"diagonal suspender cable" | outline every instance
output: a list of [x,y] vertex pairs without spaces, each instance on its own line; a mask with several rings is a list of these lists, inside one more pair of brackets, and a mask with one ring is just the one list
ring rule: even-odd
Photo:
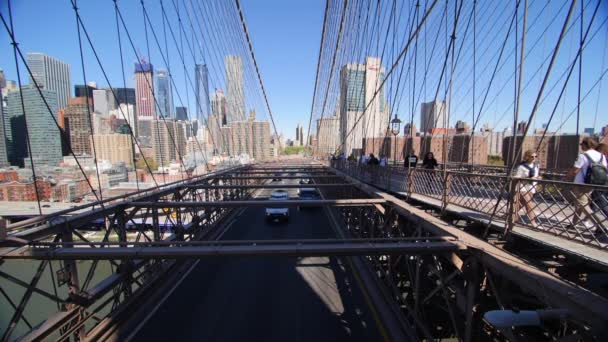
[[[253,61],[256,72],[263,96],[275,133],[276,136],[278,136],[278,133],[275,122],[274,117],[271,110],[266,92],[263,83],[255,55],[252,46],[248,30],[245,22],[243,13],[240,4],[240,0],[235,0],[236,5],[239,13],[240,18],[246,38],[251,56]],[[279,139],[279,149],[283,149],[282,148],[281,144]]]
[[[328,17],[329,5],[329,0],[326,0],[326,3],[324,15],[323,25],[319,50],[319,54],[317,64],[317,69],[316,73],[314,86],[313,91],[313,99],[311,105],[311,111],[309,119],[308,129],[307,132],[307,136],[310,136],[310,133],[312,122],[315,102],[319,77],[321,70],[321,64],[324,42],[326,34],[326,25]],[[306,146],[308,147],[309,139],[307,139]]]
[[[375,99],[386,82],[388,78],[393,72],[401,59],[405,54],[408,50],[411,44],[413,39],[419,32],[421,28],[424,24],[426,20],[434,8],[438,1],[434,0],[425,14],[420,23],[410,37],[408,41],[398,56],[391,68],[378,88],[374,93],[372,97],[366,106],[364,110],[362,115],[356,120],[353,126],[343,140],[346,140],[350,134],[354,131],[354,129],[365,113],[369,108]],[[344,141],[340,144],[343,145]]]

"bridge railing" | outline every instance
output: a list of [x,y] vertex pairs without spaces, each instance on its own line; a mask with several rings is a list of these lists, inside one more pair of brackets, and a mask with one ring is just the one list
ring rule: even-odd
[[464,172],[460,170],[432,170],[391,166],[384,167],[367,165],[352,161],[337,160],[331,162],[332,166],[350,176],[389,191],[401,193],[412,199],[426,202],[440,208],[460,211],[464,215],[485,222],[491,221],[508,232],[518,229],[530,229],[552,234],[568,240],[572,240],[601,249],[608,249],[608,187],[573,183],[550,179],[555,175],[549,175],[549,179],[535,180],[515,178],[499,173]]

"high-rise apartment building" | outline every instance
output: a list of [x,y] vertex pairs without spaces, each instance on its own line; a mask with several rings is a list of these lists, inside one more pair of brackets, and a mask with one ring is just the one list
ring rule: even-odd
[[134,106],[136,106],[136,92],[134,88],[113,88],[113,95],[115,95],[117,104],[130,104]]
[[153,71],[153,65],[142,59],[141,63],[135,63],[135,70],[136,92],[136,110],[138,125],[138,135],[141,136],[150,137],[152,133],[152,126],[151,121],[156,119],[154,92]]
[[268,121],[251,121],[252,129],[251,133],[252,137],[252,152],[253,152],[252,156],[258,161],[262,161],[269,160],[272,156],[271,157],[270,139],[271,141],[270,132],[270,125]]
[[68,101],[68,105],[64,112],[64,118],[69,121],[69,130],[70,142],[73,153],[77,155],[82,155],[84,154],[91,155],[92,151],[90,141],[92,121],[90,121],[89,114],[91,112],[91,100],[84,97],[77,98],[70,98]]
[[4,120],[5,114],[4,116],[5,108],[5,90],[7,83],[4,73],[2,69],[0,69],[0,167],[4,167],[9,165],[8,162],[8,158],[7,154],[5,134]]
[[131,136],[127,134],[120,134],[114,133],[112,134],[95,134],[89,138],[92,143],[94,140],[95,151],[98,160],[106,160],[110,162],[114,165],[123,162],[129,167],[133,167],[133,149]]
[[204,64],[195,64],[195,79],[196,109],[196,115],[195,119],[202,123],[206,120],[210,112],[209,107],[209,96],[208,73],[208,67]]
[[367,57],[365,64],[348,64],[342,67],[340,78],[340,140],[343,144],[342,152],[348,155],[352,152],[360,155],[362,146],[362,139],[377,136],[383,136],[389,124],[389,114],[387,109],[383,83],[385,71],[379,58]]
[[225,57],[226,78],[227,94],[227,122],[230,123],[236,121],[241,121],[245,120],[245,98],[243,82],[243,66],[241,56],[229,55]]
[[[8,147],[9,161],[14,165],[24,167],[24,158],[32,157],[35,166],[44,165],[56,166],[62,159],[62,150],[60,132],[52,116],[57,117],[57,97],[55,92],[44,89],[37,89],[33,87],[25,87],[18,91],[12,92],[7,95],[7,114],[5,120]],[[28,131],[31,151],[31,157],[28,153],[27,146],[26,126]],[[21,103],[20,92],[23,96],[23,103],[25,114]],[[51,114],[46,105],[50,106]],[[40,95],[44,96],[44,100]]]
[[[27,63],[31,71],[33,78],[38,86],[55,93],[56,99],[57,109],[65,108],[71,93],[70,87],[71,89],[70,67],[69,65],[53,57],[40,53],[27,53]],[[30,84],[34,85],[33,80]]]
[[84,85],[83,84],[77,85],[74,86],[74,96],[77,97],[85,97],[88,95],[89,98],[93,98],[93,90],[97,89],[97,85],[93,82],[89,82],[88,84]]
[[421,104],[421,114],[420,118],[421,122],[420,125],[422,133],[429,133],[433,134],[436,133],[440,134],[447,133],[448,126],[449,122],[449,118],[447,112],[446,101],[433,101],[431,102]]
[[[133,133],[137,136],[137,124],[134,105],[130,104],[122,103],[115,109],[109,112],[110,119],[113,115],[117,119],[121,120],[125,120],[125,123],[129,126]],[[102,133],[95,130],[95,134]]]
[[180,120],[185,121],[183,120],[188,120],[188,112],[187,107],[176,107],[176,120]]
[[173,112],[172,90],[170,76],[166,70],[159,69],[156,73],[156,101],[158,104],[158,110],[157,112],[159,117],[169,118],[173,118]]
[[325,155],[335,153],[335,149],[339,147],[339,140],[340,122],[338,117],[332,116],[333,117],[323,118],[317,119],[317,145],[315,148],[315,153],[319,155]]
[[296,129],[296,135],[294,143],[294,145],[300,146],[304,146],[304,139],[303,126],[299,124],[297,124]]
[[252,134],[252,122],[248,121],[237,121],[229,123],[232,128],[233,140],[233,149],[232,154],[236,155],[246,154],[253,158],[253,146],[254,142]]
[[152,120],[152,146],[154,155],[154,159],[160,166],[168,165],[172,162],[178,161],[184,156],[186,149],[186,139],[182,125],[173,120],[165,119],[167,120]]
[[116,104],[114,96],[111,89],[96,89],[92,91],[93,97],[89,99],[92,100],[91,105],[93,107],[93,111],[105,117],[109,117],[109,112],[116,109]]
[[219,125],[227,125],[227,103],[226,98],[222,90],[216,90],[212,97],[211,104],[212,114],[216,116],[219,121]]

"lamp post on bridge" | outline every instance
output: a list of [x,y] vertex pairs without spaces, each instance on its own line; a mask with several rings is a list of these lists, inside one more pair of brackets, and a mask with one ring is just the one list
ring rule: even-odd
[[396,112],[393,119],[391,122],[391,131],[394,136],[394,160],[393,165],[396,165],[396,149],[397,141],[396,139],[400,131],[401,120],[397,117],[397,113]]

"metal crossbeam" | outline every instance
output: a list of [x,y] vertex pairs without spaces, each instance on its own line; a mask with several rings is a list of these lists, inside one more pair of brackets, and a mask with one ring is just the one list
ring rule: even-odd
[[279,179],[302,179],[306,178],[315,179],[331,179],[342,178],[341,176],[335,175],[307,175],[293,176],[277,175],[275,176],[230,176],[216,177],[216,179],[220,179],[225,180],[223,179],[240,180],[258,180]]
[[17,254],[10,254],[4,257],[9,258],[50,260],[102,260],[125,259],[189,259],[213,257],[291,256],[307,257],[316,256],[340,256],[402,254],[409,255],[450,253],[467,248],[456,242],[442,241],[420,242],[372,242],[366,241],[334,242],[330,243],[314,242],[310,243],[305,240],[296,243],[253,243],[245,241],[240,244],[224,244],[218,241],[213,245],[172,246],[152,247],[112,247],[86,248],[39,248],[31,247]]
[[177,202],[170,201],[166,202],[131,202],[131,206],[142,208],[185,208],[220,207],[224,208],[241,207],[282,207],[305,206],[321,206],[325,205],[338,206],[361,206],[387,203],[385,199],[348,199],[346,200],[258,200],[236,201],[212,202],[189,202],[191,201]]
[[331,187],[341,187],[348,186],[348,183],[333,183],[329,184],[270,184],[248,185],[197,185],[189,186],[190,189],[291,189],[308,188]]

